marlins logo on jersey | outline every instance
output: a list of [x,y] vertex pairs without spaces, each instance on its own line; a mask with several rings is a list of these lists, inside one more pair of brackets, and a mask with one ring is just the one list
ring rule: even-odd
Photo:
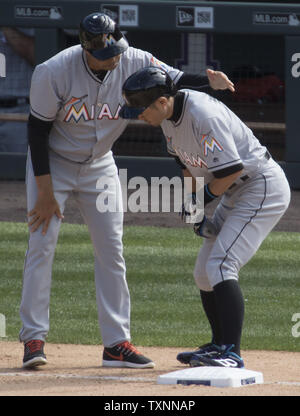
[[212,153],[214,153],[215,149],[216,149],[221,152],[223,151],[223,148],[222,147],[214,137],[209,137],[209,135],[207,134],[203,134],[200,142],[203,146],[204,157],[205,156],[207,156],[209,151]]

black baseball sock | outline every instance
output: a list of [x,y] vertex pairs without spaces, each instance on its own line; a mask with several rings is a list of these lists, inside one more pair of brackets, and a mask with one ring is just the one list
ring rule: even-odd
[[213,287],[214,290],[217,310],[222,331],[222,338],[223,344],[234,344],[234,347],[232,351],[240,355],[240,346],[244,314],[244,298],[237,280],[228,280],[220,283]]
[[212,332],[212,343],[219,345],[223,345],[222,339],[222,335],[221,330],[216,303],[215,295],[214,291],[209,292],[207,291],[200,290],[200,294],[203,308],[206,315],[208,319]]

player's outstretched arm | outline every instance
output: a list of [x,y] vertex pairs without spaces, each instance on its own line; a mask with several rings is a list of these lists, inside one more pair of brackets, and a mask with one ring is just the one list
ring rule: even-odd
[[228,89],[232,92],[235,92],[235,90],[233,82],[228,78],[226,74],[220,71],[216,71],[209,69],[206,70],[206,71],[210,86],[214,89],[217,90],[223,90]]
[[202,76],[204,75],[186,73],[184,72],[177,82],[176,85],[178,89],[182,89],[186,88],[196,90],[201,90],[205,88],[210,87],[215,90],[224,90],[228,89],[232,92],[235,92],[234,83],[228,78],[226,74],[220,71],[215,71],[207,68],[206,72],[207,76]]
[[49,163],[49,158],[48,141],[49,133],[52,127],[52,122],[45,122],[35,117],[30,114],[28,124],[28,139],[33,170],[37,186],[38,193],[37,200],[34,207],[27,215],[29,219],[28,224],[31,232],[35,232],[42,225],[42,234],[45,235],[47,231],[52,217],[56,215],[59,219],[63,219],[59,206],[54,196]]

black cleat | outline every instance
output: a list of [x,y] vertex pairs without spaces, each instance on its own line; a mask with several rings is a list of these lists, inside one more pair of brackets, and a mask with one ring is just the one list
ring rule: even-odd
[[47,364],[47,360],[45,355],[44,352],[44,342],[40,340],[32,340],[25,343],[24,344],[24,349],[23,368],[34,368],[34,367]]
[[237,354],[231,351],[234,345],[223,345],[221,346],[216,346],[215,345],[216,349],[210,353],[206,354],[193,354],[190,361],[190,367],[209,366],[215,366],[231,368],[244,368],[244,363],[242,358]]
[[177,360],[183,364],[189,364],[190,362],[191,357],[195,354],[205,354],[214,351],[216,346],[212,343],[208,343],[201,346],[196,350],[192,351],[188,351],[180,353],[177,356]]

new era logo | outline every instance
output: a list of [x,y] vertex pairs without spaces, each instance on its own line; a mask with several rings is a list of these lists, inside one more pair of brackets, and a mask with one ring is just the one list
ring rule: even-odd
[[193,21],[194,16],[190,14],[185,11],[182,11],[182,10],[178,12],[179,22],[181,24],[182,24]]

